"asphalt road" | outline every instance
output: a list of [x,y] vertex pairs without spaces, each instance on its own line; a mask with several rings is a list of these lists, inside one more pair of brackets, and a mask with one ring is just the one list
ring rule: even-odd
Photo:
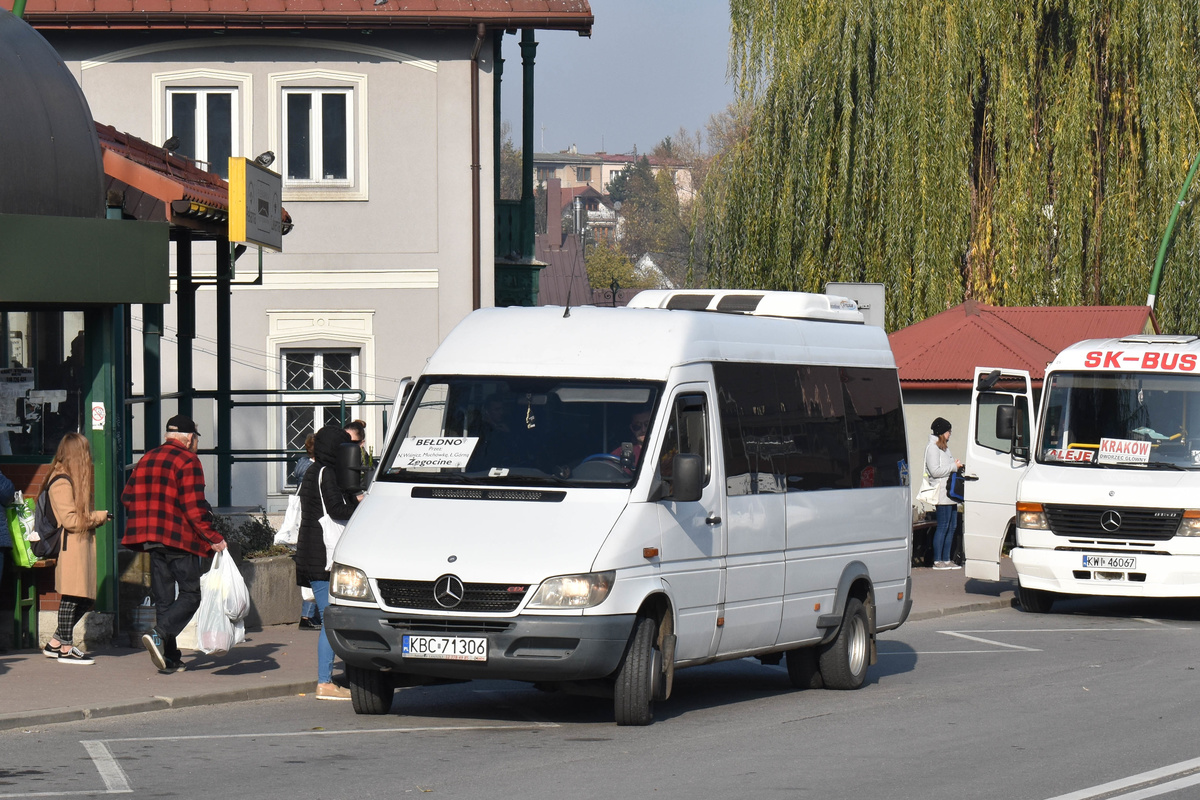
[[403,689],[388,717],[356,717],[348,704],[301,697],[71,723],[0,734],[0,798],[133,794],[146,797],[369,798],[428,795],[451,798],[787,797],[804,798],[1028,798],[1032,800],[1178,800],[1200,796],[1200,738],[1197,734],[1200,610],[1196,603],[1078,600],[1060,604],[1053,615],[1031,615],[1010,608],[913,623],[880,638],[880,659],[860,691],[793,691],[783,669],[747,660],[680,672],[672,699],[658,706],[655,725],[645,728],[617,728],[607,700],[544,693],[522,684],[494,682]]

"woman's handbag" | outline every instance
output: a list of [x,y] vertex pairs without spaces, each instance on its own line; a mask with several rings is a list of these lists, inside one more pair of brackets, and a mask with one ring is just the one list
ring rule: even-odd
[[960,471],[954,471],[948,476],[946,485],[947,495],[950,500],[957,503],[964,501],[964,474]]
[[[344,524],[333,519],[328,513],[325,503],[321,485],[322,473],[318,473],[318,492],[321,500],[322,510],[322,515],[319,521],[321,526],[326,550],[326,559],[325,570],[331,569],[334,551],[344,529]],[[324,466],[320,470],[323,474]]]
[[938,498],[938,488],[926,471],[924,474],[922,484],[917,496],[917,501],[931,508],[936,507]]

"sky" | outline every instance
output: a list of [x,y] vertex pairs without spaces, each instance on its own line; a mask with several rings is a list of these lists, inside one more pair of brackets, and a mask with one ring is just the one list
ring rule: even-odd
[[[589,0],[595,20],[591,38],[560,31],[537,31],[538,46],[535,64],[535,114],[534,147],[537,152],[559,152],[574,144],[580,153],[648,152],[666,136],[674,136],[680,127],[703,133],[709,117],[723,110],[733,99],[733,88],[727,81],[729,33],[729,9],[727,0]],[[518,36],[505,35],[502,118],[510,123],[513,141],[521,147],[521,68]]]

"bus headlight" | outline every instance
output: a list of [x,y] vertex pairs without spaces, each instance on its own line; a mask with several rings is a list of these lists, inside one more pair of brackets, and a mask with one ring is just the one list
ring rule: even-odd
[[560,609],[565,608],[585,608],[599,605],[607,598],[615,579],[615,570],[596,573],[558,576],[544,580],[526,608]]
[[1017,502],[1017,528],[1040,530],[1049,530],[1050,528],[1041,503]]
[[1194,509],[1186,509],[1183,513],[1183,517],[1175,534],[1177,536],[1187,536],[1191,537],[1200,536],[1200,510]]
[[335,563],[330,574],[329,590],[331,595],[342,599],[371,602],[375,601],[367,576],[362,570],[355,568]]

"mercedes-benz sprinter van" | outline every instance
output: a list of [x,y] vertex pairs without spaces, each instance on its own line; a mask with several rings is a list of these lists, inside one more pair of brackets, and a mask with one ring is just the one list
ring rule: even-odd
[[493,308],[473,312],[446,337],[404,402],[370,487],[336,548],[325,627],[333,648],[346,663],[354,708],[358,713],[388,713],[396,687],[436,679],[511,679],[613,696],[617,724],[649,724],[654,702],[669,697],[675,669],[750,656],[777,665],[785,654],[788,674],[797,687],[858,688],[875,658],[875,633],[900,626],[910,610],[910,495],[903,410],[895,363],[883,329],[867,326],[852,300],[825,295],[739,291],[646,291],[625,308]]

